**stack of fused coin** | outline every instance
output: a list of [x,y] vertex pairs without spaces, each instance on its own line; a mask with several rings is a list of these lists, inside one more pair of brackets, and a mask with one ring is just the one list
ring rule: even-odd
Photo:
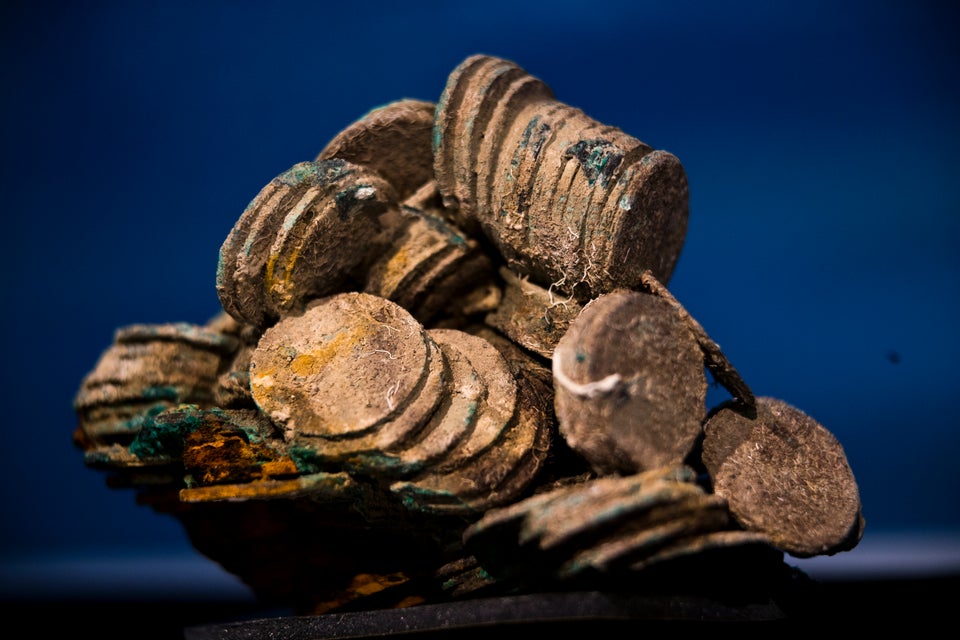
[[[765,577],[780,576],[784,554],[802,558],[851,550],[861,539],[864,525],[858,489],[842,447],[820,423],[780,399],[755,396],[719,347],[667,288],[685,238],[688,212],[686,176],[678,159],[557,100],[548,86],[510,61],[479,54],[465,59],[450,75],[438,102],[403,99],[372,110],[334,137],[312,160],[298,162],[268,182],[239,215],[220,248],[215,285],[223,310],[204,324],[174,323],[123,327],[81,384],[73,402],[80,422],[73,435],[87,465],[108,472],[114,485],[135,489],[143,502],[180,520],[197,548],[245,581],[261,599],[308,613],[393,607],[533,589],[626,587],[681,568],[705,582],[709,557],[775,569]],[[729,391],[729,401],[707,407],[708,376]]]
[[[546,491],[512,505],[492,511],[464,531],[464,543],[487,573],[519,585],[544,587],[559,584],[596,584],[597,575],[616,581],[663,563],[714,549],[741,550],[772,556],[776,553],[765,534],[731,527],[731,515],[723,498],[707,491],[697,481],[697,473],[687,465],[668,465],[625,476],[611,475]],[[760,564],[760,569],[769,570],[770,564]]]

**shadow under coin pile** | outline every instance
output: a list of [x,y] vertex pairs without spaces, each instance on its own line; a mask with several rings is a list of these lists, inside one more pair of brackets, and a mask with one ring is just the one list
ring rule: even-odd
[[[643,591],[668,599],[695,593],[765,605],[762,617],[786,616],[785,585],[806,577],[784,561],[851,550],[865,529],[858,488],[840,443],[816,420],[780,399],[758,396],[667,286],[687,234],[687,179],[678,159],[555,99],[550,88],[510,61],[477,54],[452,71],[437,103],[405,99],[374,109],[346,128],[316,154],[269,181],[239,216],[220,247],[215,283],[223,311],[205,323],[141,324],[120,328],[73,398],[78,420],[73,439],[89,467],[105,472],[111,487],[135,490],[139,502],[180,520],[195,547],[247,583],[262,601],[304,614],[392,609],[478,598],[576,590]],[[729,391],[729,400],[707,407],[710,380]]]

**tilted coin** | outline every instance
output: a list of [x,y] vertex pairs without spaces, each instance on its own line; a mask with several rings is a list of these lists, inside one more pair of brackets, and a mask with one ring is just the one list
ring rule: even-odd
[[398,199],[404,200],[433,178],[433,164],[432,147],[435,104],[428,101],[409,99],[401,99],[373,109],[337,134],[317,155],[316,160],[321,161],[336,158],[367,167],[381,176],[395,189]]
[[668,302],[656,296],[640,291],[619,290],[598,297],[584,306],[556,347],[552,362],[555,385],[555,405],[561,433],[570,447],[587,459],[599,473],[630,473],[682,462],[692,451],[701,433],[701,422],[705,413],[706,382],[703,355],[693,335]]
[[810,416],[780,399],[762,396],[757,398],[755,409],[739,407],[731,401],[714,410],[705,423],[702,460],[711,477],[714,491],[728,500],[731,512],[745,530],[765,533],[778,548],[796,557],[830,555],[853,548],[859,541],[863,530],[862,506],[857,485],[843,448],[832,433]]
[[485,322],[523,347],[547,360],[551,359],[557,344],[583,306],[571,297],[556,293],[518,276],[504,266],[499,273],[504,282],[501,299],[496,308],[485,316]]
[[700,323],[696,321],[686,309],[673,295],[666,286],[659,282],[652,273],[648,271],[641,275],[641,281],[646,289],[651,293],[660,297],[668,302],[675,310],[682,321],[694,335],[704,354],[705,365],[716,381],[724,386],[731,394],[734,400],[747,406],[752,406],[755,401],[753,392],[730,362],[718,344],[711,339]]

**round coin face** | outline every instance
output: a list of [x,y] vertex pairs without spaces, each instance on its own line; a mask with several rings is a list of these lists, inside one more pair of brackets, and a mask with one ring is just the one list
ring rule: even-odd
[[739,411],[732,405],[723,405],[705,421],[702,460],[711,477],[715,492],[728,500],[730,511],[746,530],[765,533],[777,547],[796,557],[832,554],[849,548],[859,540],[862,505],[857,484],[841,444],[831,432],[809,415],[780,399],[762,396],[757,398],[755,416]]
[[251,393],[258,406],[290,436],[350,437],[370,432],[402,412],[428,370],[428,350],[423,327],[402,307],[385,299],[365,293],[351,292],[323,298],[312,304],[300,315],[286,317],[264,332],[251,359],[250,370]]
[[335,136],[317,156],[317,161],[336,158],[367,167],[382,177],[396,189],[400,198],[407,198],[433,176],[432,135],[435,103],[412,99],[401,99],[372,110]]
[[560,432],[572,448],[579,453],[600,473],[632,473],[681,462],[690,454],[700,434],[707,386],[702,353],[694,337],[668,302],[655,296],[635,291],[621,290],[600,296],[585,305],[555,348],[552,365],[556,383],[555,403]]

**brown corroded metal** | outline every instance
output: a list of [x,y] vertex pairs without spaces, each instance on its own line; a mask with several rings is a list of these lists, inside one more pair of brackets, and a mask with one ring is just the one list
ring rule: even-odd
[[556,101],[551,90],[512,62],[484,54],[468,57],[451,73],[437,107],[434,136],[435,176],[448,208],[461,228],[481,232],[495,245],[513,271],[543,286],[552,286],[585,302],[615,287],[637,288],[642,271],[650,269],[661,282],[669,282],[685,238],[688,221],[688,188],[685,170],[675,155],[653,148],[615,127],[600,124],[580,110]]
[[285,317],[262,334],[250,362],[250,384],[253,397],[261,410],[286,432],[288,438],[307,437],[348,438],[369,433],[401,412],[427,376],[428,343],[421,325],[402,308],[384,299],[367,294],[347,292],[316,300],[301,314]]
[[494,278],[494,261],[477,241],[450,224],[443,214],[435,182],[431,180],[424,184],[402,204],[406,219],[393,244],[374,261],[366,275],[364,291],[393,301],[410,311],[419,321],[428,322],[441,318],[468,317],[494,309],[499,301],[500,289]]
[[357,165],[364,166],[382,176],[394,189],[399,200],[405,200],[414,194],[426,183],[433,180],[431,145],[435,106],[433,102],[411,99],[402,99],[373,109],[335,135],[318,154],[315,160],[341,159]]
[[113,342],[102,354],[95,366],[83,379],[73,402],[79,419],[78,436],[88,448],[116,444],[127,445],[140,429],[144,418],[166,408],[182,403],[212,404],[219,375],[238,347],[240,342],[232,336],[187,323],[132,324],[115,330]]
[[337,158],[323,161],[298,163],[269,182],[248,205],[229,233],[220,250],[216,278],[217,291],[223,308],[235,318],[263,330],[285,315],[299,312],[312,299],[356,287],[363,280],[373,258],[392,242],[400,226],[402,216],[393,187],[372,170]]
[[736,402],[748,407],[753,406],[755,402],[754,395],[749,386],[729,360],[718,344],[709,336],[700,323],[695,320],[682,304],[678,301],[664,284],[658,281],[650,271],[641,274],[641,281],[644,288],[651,293],[660,297],[672,307],[683,324],[692,332],[704,355],[705,365],[717,382],[721,384],[729,391]]
[[701,423],[706,412],[706,384],[703,356],[694,336],[669,304],[659,297],[640,291],[618,290],[598,297],[585,305],[557,346],[552,359],[556,408],[561,432],[569,445],[584,456],[599,473],[633,473],[666,465],[682,463],[692,451],[701,433]]
[[465,547],[495,579],[516,583],[539,585],[573,583],[595,585],[635,571],[640,566],[647,568],[695,552],[696,548],[752,545],[766,555],[781,555],[761,533],[744,534],[730,516],[725,499],[708,491],[696,481],[696,471],[684,465],[673,465],[628,475],[593,478],[547,490],[506,507],[492,509],[464,531]]
[[395,482],[390,488],[404,503],[427,513],[475,518],[487,509],[509,503],[533,486],[551,450],[554,424],[550,389],[533,369],[520,366],[515,360],[505,359],[485,338],[450,329],[437,329],[432,332],[439,340],[464,345],[471,362],[481,366],[493,395],[482,415],[483,420],[458,449],[439,464],[429,467],[412,478]]
[[[89,466],[108,472],[109,486],[137,490],[139,502],[179,518],[195,547],[249,584],[261,600],[307,614],[389,607],[540,590],[642,588],[684,596],[714,574],[722,590],[732,572],[769,591],[786,554],[803,557],[849,550],[861,540],[864,524],[858,490],[840,444],[824,427],[780,400],[756,397],[730,361],[666,286],[687,233],[687,179],[678,159],[557,100],[549,86],[509,60],[477,54],[452,70],[438,102],[404,99],[373,109],[330,140],[312,161],[299,162],[264,186],[239,217],[220,248],[215,284],[223,311],[204,324],[135,325],[120,330],[75,394],[75,441]],[[707,410],[706,371],[730,392],[732,400]]]
[[778,398],[760,397],[751,409],[732,402],[717,407],[705,424],[702,460],[710,475],[715,492],[728,500],[733,514],[745,529],[765,533],[775,545],[797,557],[834,554],[855,547],[863,533],[862,506],[856,481],[842,446],[828,430],[806,413]]
[[499,304],[485,318],[485,322],[507,336],[517,344],[549,361],[553,356],[554,349],[582,308],[581,304],[571,296],[563,295],[518,276],[505,266],[498,271],[504,283]]

